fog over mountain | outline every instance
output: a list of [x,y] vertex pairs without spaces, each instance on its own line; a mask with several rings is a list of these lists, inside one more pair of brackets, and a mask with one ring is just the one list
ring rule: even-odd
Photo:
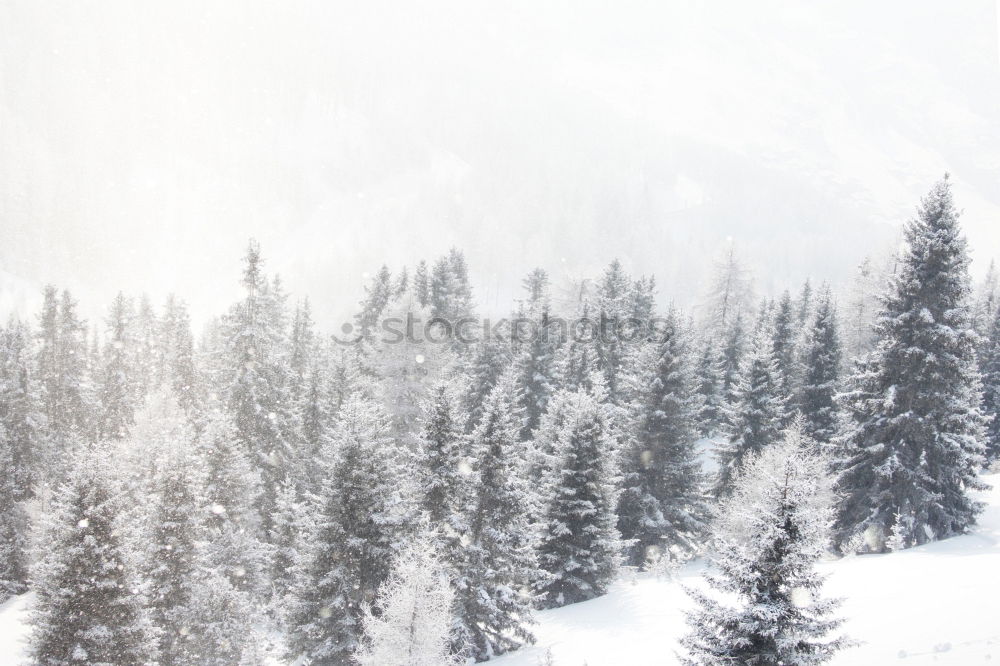
[[716,258],[731,241],[755,270],[762,293],[812,278],[844,282],[864,254],[890,245],[921,194],[946,170],[952,174],[979,275],[987,259],[1000,253],[1000,83],[995,2],[788,2],[512,2],[177,2],[6,0],[0,8],[0,309],[27,311],[45,282],[71,287],[93,317],[122,288],[160,298],[172,290],[190,301],[196,319],[221,310],[238,295],[239,262],[248,236],[259,238],[270,270],[279,271],[294,294],[311,296],[319,320],[328,325],[353,312],[366,272],[432,259],[454,245],[465,249],[483,310],[505,312],[523,274],[539,264],[558,277],[593,274],[617,255],[631,273],[655,273],[663,300],[694,303]]

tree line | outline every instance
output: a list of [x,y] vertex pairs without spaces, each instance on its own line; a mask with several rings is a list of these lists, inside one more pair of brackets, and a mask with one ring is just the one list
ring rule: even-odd
[[[471,658],[481,662],[532,642],[533,612],[603,595],[623,567],[672,567],[706,551],[715,555],[717,588],[740,596],[735,608],[700,594],[686,646],[694,663],[714,664],[770,654],[762,663],[820,663],[846,642],[822,638],[837,627],[811,566],[824,552],[884,552],[964,533],[982,508],[970,492],[982,487],[978,473],[1000,454],[1000,313],[993,270],[978,291],[970,285],[968,252],[946,178],[925,197],[890,272],[864,261],[852,291],[839,299],[826,284],[757,301],[750,274],[731,251],[721,262],[698,316],[673,308],[659,313],[654,279],[631,276],[614,260],[597,280],[577,282],[560,294],[544,269],[531,271],[512,315],[547,333],[523,340],[507,331],[469,343],[379,339],[379,323],[406,314],[452,322],[477,315],[468,266],[458,249],[409,271],[381,268],[366,287],[350,345],[317,331],[307,299],[291,304],[280,278],[267,274],[258,244],[251,242],[244,257],[242,297],[195,338],[185,303],[172,296],[160,307],[118,294],[101,327],[89,330],[71,293],[46,286],[41,311],[33,322],[12,318],[0,334],[0,595],[35,590],[29,651],[35,663],[254,664],[274,654],[315,664],[445,664]],[[660,324],[644,336],[578,338],[555,326],[556,318],[652,321]],[[807,589],[811,602],[793,599],[792,590]]]

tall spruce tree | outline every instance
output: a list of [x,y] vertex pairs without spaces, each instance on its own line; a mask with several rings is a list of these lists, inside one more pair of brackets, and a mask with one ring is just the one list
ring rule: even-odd
[[38,596],[29,621],[32,628],[29,650],[33,663],[46,666],[68,666],[72,664],[143,664],[156,662],[158,654],[154,632],[149,622],[142,596],[137,593],[137,582],[117,525],[122,509],[122,501],[105,462],[107,452],[86,449],[72,457],[67,480],[58,492],[44,527],[47,550],[33,569],[32,586]]
[[994,313],[985,344],[980,354],[980,365],[983,387],[983,407],[985,414],[990,420],[987,428],[985,441],[987,462],[992,463],[1000,458],[1000,306]]
[[638,566],[672,552],[689,554],[694,551],[705,530],[708,510],[703,478],[695,447],[698,436],[698,413],[699,403],[688,341],[675,312],[670,310],[657,335],[657,340],[647,348],[638,366],[645,369],[632,379],[641,387],[637,391],[635,436],[623,459],[623,490],[619,504],[619,528],[623,537],[632,542],[628,554],[629,564]]
[[879,317],[876,348],[856,369],[844,402],[850,421],[842,441],[849,458],[839,484],[844,496],[837,528],[842,541],[863,533],[867,550],[884,552],[891,534],[904,547],[963,533],[972,525],[983,505],[968,494],[983,485],[976,475],[984,460],[984,418],[980,409],[981,385],[974,355],[979,336],[972,330],[969,315],[970,286],[966,240],[961,234],[947,176],[935,185],[905,229],[906,248]]
[[704,437],[710,437],[714,435],[722,423],[725,406],[725,397],[722,373],[721,361],[715,340],[710,337],[706,337],[698,351],[695,368],[696,390],[700,400],[698,412],[698,426],[700,435]]
[[594,396],[582,390],[557,396],[559,414],[545,415],[541,428],[550,432],[553,462],[544,484],[546,497],[542,511],[542,535],[539,547],[539,562],[544,574],[537,585],[541,606],[551,608],[587,600],[604,594],[617,572],[621,557],[621,542],[617,527],[618,474],[617,444],[608,406],[602,403],[603,395]]
[[825,663],[850,643],[843,638],[828,638],[843,622],[832,615],[841,602],[820,597],[824,577],[815,571],[815,564],[827,553],[834,515],[832,485],[828,464],[796,426],[759,454],[748,456],[736,477],[733,494],[722,502],[714,528],[714,566],[717,573],[708,577],[709,585],[724,598],[690,589],[697,608],[687,616],[692,632],[681,641],[688,653],[685,663],[691,666],[722,666],[734,664],[761,666],[804,666]]
[[471,445],[476,461],[474,470],[477,489],[472,508],[466,546],[466,560],[457,583],[456,645],[478,661],[502,654],[534,640],[528,626],[532,621],[533,595],[529,586],[540,577],[529,518],[532,493],[525,472],[525,446],[519,439],[521,424],[513,373],[505,373],[487,398],[482,419],[473,433]]
[[12,467],[9,472],[15,501],[25,500],[33,494],[36,481],[39,475],[40,455],[40,429],[42,425],[37,383],[34,374],[35,369],[31,356],[31,332],[24,323],[12,317],[6,328],[0,330],[0,429],[3,433],[4,445],[9,448]]
[[785,419],[786,424],[790,422],[797,404],[800,376],[797,345],[799,334],[797,319],[789,292],[786,290],[777,304],[774,313],[772,335],[772,348],[777,372],[775,377],[781,394],[786,402],[787,413]]
[[293,423],[284,358],[283,299],[279,284],[269,282],[264,272],[259,245],[251,240],[244,261],[243,283],[245,297],[232,308],[226,320],[227,354],[225,395],[237,438],[249,460],[259,468],[262,482],[259,512],[263,521],[264,534],[268,533],[278,490],[289,470],[293,441]]
[[777,440],[786,416],[786,405],[778,379],[778,371],[767,329],[758,332],[748,355],[743,363],[727,418],[730,439],[717,450],[719,469],[715,490],[716,496],[723,496],[729,493],[734,476],[747,453],[758,453],[771,443]]
[[301,579],[293,586],[288,613],[290,654],[316,663],[348,665],[360,644],[362,611],[365,603],[370,603],[389,574],[392,563],[411,527],[413,491],[409,488],[402,470],[403,449],[391,441],[389,418],[374,402],[355,398],[344,405],[324,454],[324,479],[316,500],[316,527],[305,548]]
[[803,382],[798,403],[803,419],[803,428],[807,436],[822,444],[829,444],[835,437],[839,423],[839,410],[835,398],[839,389],[842,361],[842,348],[835,304],[829,286],[824,286],[820,292],[816,306],[816,312],[806,336],[803,358],[804,369]]
[[110,307],[107,322],[107,333],[105,349],[102,358],[103,364],[102,381],[100,389],[100,419],[97,432],[102,439],[117,440],[125,437],[134,420],[136,398],[135,379],[132,365],[134,341],[132,327],[135,314],[132,302],[119,292]]

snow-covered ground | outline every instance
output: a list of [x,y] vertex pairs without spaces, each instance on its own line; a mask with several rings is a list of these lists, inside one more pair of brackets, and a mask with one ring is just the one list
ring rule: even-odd
[[[864,644],[841,654],[833,663],[840,665],[879,666],[887,664],[961,666],[1000,661],[1000,474],[985,478],[994,488],[982,495],[989,504],[975,533],[894,554],[861,556],[823,563],[823,568],[830,576],[826,587],[829,595],[846,597],[841,614],[849,619],[843,632]],[[620,581],[606,597],[539,614],[538,645],[495,660],[496,666],[536,666],[547,649],[551,648],[556,666],[663,666],[676,663],[676,641],[686,630],[682,611],[689,606],[682,584],[699,584],[703,563],[698,561],[683,569],[673,582],[641,574],[633,581]],[[27,594],[0,605],[0,665],[23,663]]]
[[[926,664],[966,666],[1000,660],[1000,475],[985,477],[994,488],[983,495],[989,505],[972,534],[893,554],[857,556],[824,563],[828,595],[845,597],[841,614],[849,620],[842,631],[863,645],[843,652],[833,663],[843,666],[921,665]],[[551,648],[556,666],[665,666],[676,663],[676,640],[686,632],[682,611],[690,605],[681,585],[698,584],[704,564],[697,561],[679,573],[677,582],[639,576],[634,583],[620,581],[606,597],[538,614],[540,622],[536,628],[537,646],[495,660],[496,666],[537,666],[546,649]]]

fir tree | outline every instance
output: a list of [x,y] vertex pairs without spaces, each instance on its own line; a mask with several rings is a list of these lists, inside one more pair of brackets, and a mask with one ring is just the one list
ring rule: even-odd
[[383,265],[365,288],[365,297],[360,303],[361,309],[355,318],[359,332],[366,338],[373,334],[386,308],[393,299],[394,290],[391,273],[387,266]]
[[800,372],[798,361],[796,317],[790,295],[786,289],[777,305],[774,315],[771,345],[775,361],[776,371],[775,377],[781,395],[786,401],[787,414],[785,424],[792,418],[798,397]]
[[778,381],[778,371],[767,330],[758,332],[749,354],[744,361],[727,418],[729,426],[729,441],[718,449],[719,474],[715,490],[717,496],[726,495],[730,489],[734,474],[741,467],[744,457],[749,453],[759,453],[769,444],[778,439],[783,421],[786,417],[785,404]]
[[360,625],[364,604],[372,602],[379,587],[388,576],[392,562],[412,520],[411,494],[401,470],[401,451],[388,436],[390,431],[388,418],[373,402],[353,398],[343,408],[324,456],[324,478],[316,502],[316,527],[307,544],[301,578],[294,587],[289,604],[290,653],[312,661],[328,664],[349,664],[360,643]]
[[537,586],[542,606],[551,608],[587,600],[604,594],[617,572],[620,561],[621,544],[616,526],[618,490],[617,447],[607,407],[599,402],[599,398],[579,390],[559,397],[558,402],[563,408],[552,424],[547,413],[542,428],[551,431],[554,462],[546,483],[548,497],[542,514],[543,532],[539,549],[539,564],[546,573]]
[[698,607],[687,616],[693,632],[681,642],[689,653],[684,663],[694,666],[720,666],[738,663],[759,666],[803,666],[824,663],[849,644],[844,638],[826,638],[843,623],[832,616],[840,602],[820,597],[824,578],[815,571],[815,564],[827,553],[834,514],[832,484],[825,461],[795,427],[787,433],[783,442],[774,443],[760,453],[747,457],[736,478],[732,495],[722,502],[715,526],[715,554],[712,561],[718,574],[708,577],[709,586],[726,597],[723,601],[701,591],[689,590]]
[[179,403],[191,418],[203,409],[198,372],[195,362],[195,352],[190,320],[186,304],[170,294],[165,304],[162,318],[159,322],[159,334],[156,340],[159,377],[158,384],[171,387]]
[[1000,459],[1000,306],[993,315],[993,320],[989,328],[988,336],[980,355],[980,365],[983,387],[983,409],[986,416],[990,419],[985,438],[987,462],[992,462]]
[[710,437],[715,434],[722,421],[725,407],[725,388],[723,384],[721,359],[716,348],[713,339],[707,338],[703,343],[697,357],[695,370],[696,390],[700,398],[698,417],[699,434],[703,437]]
[[688,344],[678,322],[676,313],[671,311],[666,318],[656,340],[646,351],[639,364],[644,370],[634,379],[640,387],[637,393],[635,436],[625,455],[623,489],[619,505],[619,528],[624,539],[631,541],[628,560],[635,567],[670,551],[692,553],[705,529],[707,509],[700,464],[696,456],[695,444],[698,437],[698,400]]
[[[196,544],[204,538],[204,521],[207,511],[202,493],[205,487],[201,463],[192,450],[192,433],[184,423],[183,414],[179,406],[170,408],[179,427],[173,428],[181,436],[171,439],[168,449],[152,452],[158,459],[151,485],[153,507],[149,516],[147,564],[144,573],[147,586],[151,621],[159,630],[159,644],[161,659],[168,664],[197,663],[184,631],[191,631],[193,593],[192,586],[196,585],[199,553]],[[172,395],[152,394],[150,400],[174,400]]]
[[157,659],[156,642],[116,526],[121,510],[120,499],[101,464],[104,453],[94,450],[77,454],[72,461],[68,479],[59,491],[45,527],[46,553],[34,568],[32,585],[37,595],[31,618],[30,652],[33,663],[48,666],[68,666],[72,664],[136,664],[155,663]]
[[293,420],[287,393],[288,381],[282,352],[284,344],[283,297],[279,283],[269,283],[264,273],[259,246],[251,240],[245,259],[243,285],[246,293],[244,299],[233,307],[227,319],[228,357],[225,393],[237,438],[249,460],[260,469],[262,484],[259,512],[263,520],[264,534],[268,533],[270,517],[275,505],[277,490],[289,471],[293,440]]
[[835,437],[839,423],[839,409],[834,398],[839,390],[842,352],[836,309],[829,287],[824,287],[819,294],[815,315],[808,332],[803,356],[804,370],[803,383],[799,400],[800,411],[803,417],[803,428],[807,436],[822,444],[829,444]]
[[539,572],[529,520],[531,494],[524,468],[525,453],[523,443],[519,441],[520,417],[514,379],[508,372],[500,380],[487,398],[482,419],[473,434],[471,446],[476,459],[475,471],[477,487],[467,536],[466,561],[457,584],[457,638],[459,643],[477,662],[507,652],[534,640],[527,626],[532,620],[531,608],[533,600],[530,585],[539,578]]
[[426,261],[421,260],[418,264],[414,274],[413,285],[414,296],[416,301],[420,308],[425,308],[429,306],[431,298],[430,281]]
[[[905,226],[906,248],[879,317],[877,348],[857,367],[844,401],[850,420],[843,442],[849,460],[839,483],[845,496],[838,522],[839,536],[845,540],[864,533],[866,550],[882,552],[891,533],[901,533],[907,547],[966,532],[983,506],[968,493],[983,486],[976,475],[983,462],[984,419],[980,410],[981,388],[974,355],[979,336],[970,328],[968,258],[966,242],[960,231],[947,177],[924,198],[918,215]],[[898,529],[897,513],[905,523]]]
[[111,305],[107,321],[107,340],[102,360],[104,364],[100,397],[101,409],[98,435],[104,439],[116,440],[124,438],[134,420],[134,415],[136,396],[131,359],[133,348],[133,340],[131,328],[134,315],[132,303],[120,292]]
[[0,422],[0,603],[11,596],[23,593],[26,589],[27,573],[26,533],[27,519],[18,500],[17,471],[14,462],[13,438],[9,436],[4,425]]
[[9,472],[14,501],[22,501],[32,496],[40,464],[40,430],[42,423],[37,384],[35,379],[30,346],[31,334],[26,325],[12,317],[7,327],[0,332],[0,429],[3,433],[3,445],[9,448],[11,468]]

